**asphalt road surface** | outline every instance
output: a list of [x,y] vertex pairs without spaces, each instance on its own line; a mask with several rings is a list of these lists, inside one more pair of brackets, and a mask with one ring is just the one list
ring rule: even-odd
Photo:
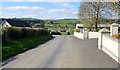
[[14,57],[14,59],[7,64],[2,67],[5,68],[118,68],[118,63],[116,62],[110,57],[102,51],[100,51],[97,47],[97,39],[90,39],[82,40],[77,38],[73,36],[55,36],[55,38],[45,43],[46,44],[38,45],[37,47],[20,54]]

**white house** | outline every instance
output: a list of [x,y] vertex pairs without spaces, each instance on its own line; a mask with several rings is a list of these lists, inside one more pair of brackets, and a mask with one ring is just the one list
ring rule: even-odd
[[76,28],[83,28],[83,24],[79,24],[81,23],[77,24],[76,23]]
[[[100,28],[110,28],[111,24],[98,24],[97,26]],[[92,27],[95,27],[95,25],[92,25]],[[120,23],[119,26],[120,28]]]
[[1,24],[3,27],[12,27],[5,19]]

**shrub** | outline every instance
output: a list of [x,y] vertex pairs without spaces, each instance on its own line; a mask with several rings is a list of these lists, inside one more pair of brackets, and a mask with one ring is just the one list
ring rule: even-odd
[[52,35],[63,35],[59,32],[51,32]]
[[36,31],[36,35],[44,35],[49,33],[49,31],[45,29],[39,29]]
[[39,35],[44,35],[49,34],[49,31],[44,29],[40,29],[26,28],[19,28],[11,27],[7,27],[3,29],[2,38],[3,36],[3,42],[6,41],[13,40],[17,40],[23,38],[28,38],[33,36],[37,36],[36,35],[38,36]]
[[21,31],[21,36],[20,34],[21,38],[23,38],[27,37],[27,30],[24,28],[22,28]]
[[80,29],[79,28],[75,28],[74,31],[75,32],[80,32]]
[[3,34],[6,38],[12,40],[16,40],[20,38],[20,31],[17,29],[13,27],[8,27],[10,28],[6,28],[6,30]]
[[115,34],[111,36],[114,38],[120,38],[120,34]]
[[48,40],[52,38],[52,36],[49,31],[42,29],[25,28],[20,28],[9,27],[5,28],[2,34],[2,38],[3,36],[2,41],[3,39],[2,44],[2,59],[4,60],[12,56],[17,55],[17,54],[27,50],[35,46],[36,45],[43,43]]

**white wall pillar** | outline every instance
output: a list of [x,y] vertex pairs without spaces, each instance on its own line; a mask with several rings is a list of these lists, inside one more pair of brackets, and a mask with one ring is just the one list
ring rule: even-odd
[[104,28],[100,30],[99,31],[98,43],[98,49],[102,50],[102,40],[103,34],[107,34],[111,32],[107,29],[105,28]]
[[112,32],[110,34],[111,36],[115,34],[118,34],[118,27],[119,27],[117,23],[113,23],[110,28],[110,32]]
[[84,29],[83,30],[83,35],[84,39],[88,39],[89,35],[87,34],[89,34],[89,30],[86,28]]

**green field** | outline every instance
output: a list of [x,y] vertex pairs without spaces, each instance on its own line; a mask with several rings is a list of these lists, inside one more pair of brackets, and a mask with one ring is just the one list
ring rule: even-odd
[[66,35],[66,32],[59,31],[59,29],[61,29],[66,30],[64,31],[70,30],[70,33],[73,34],[73,31],[75,27],[75,24],[79,21],[75,19],[62,19],[60,20],[55,20],[53,24],[47,23],[45,23],[45,28],[47,28],[52,31],[57,31],[62,33],[60,34]]

